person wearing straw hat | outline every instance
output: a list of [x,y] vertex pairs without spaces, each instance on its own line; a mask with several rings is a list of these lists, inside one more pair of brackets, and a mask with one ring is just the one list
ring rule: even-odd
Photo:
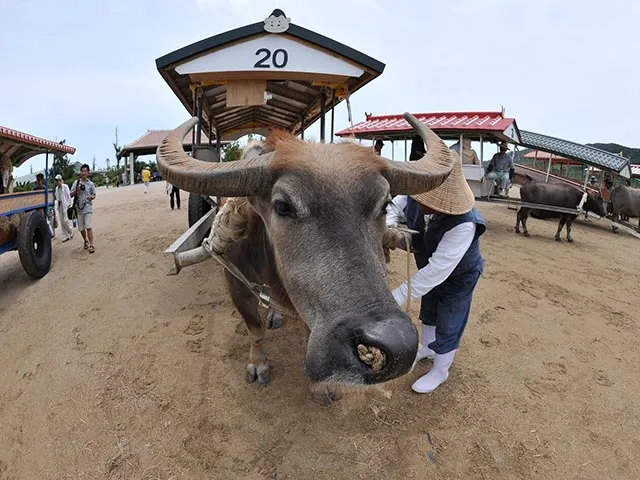
[[[411,279],[411,300],[421,299],[420,318],[422,323],[420,347],[416,359],[433,358],[433,365],[429,372],[416,380],[410,388],[417,393],[432,392],[447,379],[469,317],[473,292],[484,269],[484,261],[480,251],[479,237],[486,231],[486,222],[474,206],[474,196],[465,179],[460,158],[458,155],[452,172],[441,186],[425,193],[409,196],[395,196],[387,212],[387,225],[394,225],[405,219],[408,227],[421,233],[414,235],[413,248],[419,270]],[[408,297],[408,282],[406,281],[392,291],[394,297],[400,305],[406,304]]]

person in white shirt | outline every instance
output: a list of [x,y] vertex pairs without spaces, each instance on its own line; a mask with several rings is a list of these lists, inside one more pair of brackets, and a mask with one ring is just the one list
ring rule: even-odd
[[[486,230],[485,221],[474,206],[474,196],[464,177],[459,156],[451,174],[440,187],[425,193],[411,196],[395,196],[387,208],[387,227],[405,223],[410,229],[420,232],[412,238],[412,247],[419,271],[411,279],[411,300],[421,299],[420,319],[422,323],[420,347],[416,359],[433,358],[433,366],[429,372],[415,381],[410,388],[418,393],[432,392],[448,378],[451,366],[469,317],[473,292],[483,271],[484,261],[480,252],[479,238]],[[394,297],[400,306],[406,304],[408,296],[408,282],[406,281],[392,291]]]
[[63,177],[59,174],[55,176],[55,198],[57,202],[57,211],[60,222],[63,238],[62,242],[66,242],[73,238],[74,234],[69,222],[67,214],[67,209],[71,204],[72,200],[71,199],[69,187],[63,181]]

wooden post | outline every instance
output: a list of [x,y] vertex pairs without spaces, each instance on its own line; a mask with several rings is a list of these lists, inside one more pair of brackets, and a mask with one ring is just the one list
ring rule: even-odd
[[321,143],[325,143],[325,130],[326,100],[326,96],[323,90],[320,97],[321,106],[320,104],[320,139]]
[[335,97],[335,90],[336,89],[332,90],[332,96],[331,117],[331,136],[330,143],[334,143],[334,122],[336,98]]
[[202,120],[203,101],[203,97],[202,93],[200,89],[196,93],[196,101],[197,105],[196,107],[197,113],[197,117],[199,120],[196,126],[196,141],[197,145],[201,144]]
[[[545,183],[548,183],[548,181],[551,169],[552,163],[552,154],[550,154],[547,170],[546,174]],[[537,159],[538,151],[536,150],[534,163],[535,162],[537,162]]]
[[133,152],[131,152],[129,158],[130,181],[129,184],[134,186],[135,182],[135,172],[134,170],[135,156]]

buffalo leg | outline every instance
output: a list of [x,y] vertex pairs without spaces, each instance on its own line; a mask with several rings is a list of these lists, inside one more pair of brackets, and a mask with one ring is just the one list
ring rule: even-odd
[[562,216],[559,222],[557,231],[555,235],[555,240],[557,241],[561,241],[561,239],[560,234],[567,221],[567,217],[566,216]]
[[573,239],[571,235],[572,226],[573,220],[575,217],[571,218],[572,217],[568,218],[566,222],[567,240],[569,242],[573,242]]
[[[526,207],[521,207],[519,211],[518,212],[518,218],[520,221],[522,225],[523,230],[523,234],[526,238],[530,236],[528,232],[526,223],[530,212],[530,209]],[[519,233],[519,229],[516,229],[516,233]]]
[[[612,213],[612,221],[617,223],[620,219],[619,218],[619,211],[618,211],[614,209]],[[614,225],[612,225],[612,229],[613,233],[619,233],[619,229]]]
[[231,295],[234,305],[245,321],[251,342],[249,357],[246,369],[246,378],[247,382],[252,383],[256,382],[260,385],[265,385],[269,383],[271,379],[271,367],[268,363],[265,351],[263,347],[263,343],[265,336],[265,327],[260,314],[258,302],[249,290],[237,280],[233,278],[230,279]]
[[522,208],[517,211],[516,218],[515,233],[520,233],[520,223],[521,222],[520,217]]

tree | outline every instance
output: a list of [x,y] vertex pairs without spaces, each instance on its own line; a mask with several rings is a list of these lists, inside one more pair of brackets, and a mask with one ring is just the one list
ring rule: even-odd
[[112,144],[114,148],[116,156],[116,167],[119,171],[120,165],[120,159],[119,154],[122,149],[122,147],[118,145],[118,130],[116,125],[115,134],[115,142],[113,143]]
[[236,141],[235,141],[223,148],[222,157],[223,162],[239,160],[241,155],[242,151],[240,144]]
[[[59,152],[56,152],[53,159],[52,166],[50,169],[49,176],[52,178],[59,174],[63,177],[64,180],[69,181],[75,176],[75,172],[73,167],[70,163],[68,156]],[[64,144],[64,140],[59,143]]]

